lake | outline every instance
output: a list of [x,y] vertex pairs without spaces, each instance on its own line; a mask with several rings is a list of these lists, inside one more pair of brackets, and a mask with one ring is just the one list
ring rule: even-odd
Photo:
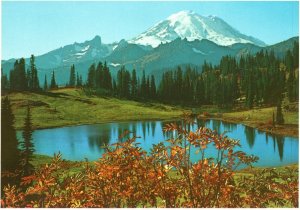
[[[119,136],[127,129],[141,138],[136,139],[144,150],[149,151],[153,144],[156,144],[170,137],[165,133],[162,130],[166,122],[158,121],[144,121],[140,122],[128,122],[110,123],[65,127],[36,130],[33,133],[33,140],[35,147],[35,153],[52,156],[60,150],[64,159],[71,160],[83,160],[86,158],[89,160],[96,160],[103,154],[104,150],[101,146],[118,142]],[[190,127],[195,130],[199,126],[204,126],[216,130],[220,133],[224,131],[228,131],[227,135],[232,138],[240,140],[242,147],[238,149],[247,153],[255,155],[259,157],[258,163],[253,164],[256,166],[279,166],[294,163],[298,163],[299,143],[298,138],[267,134],[256,129],[239,124],[228,123],[216,120],[197,120],[197,124]],[[212,146],[207,149],[207,157],[212,157],[217,153]],[[198,156],[193,153],[191,160],[196,162]],[[17,135],[20,140],[22,132],[18,130]]]

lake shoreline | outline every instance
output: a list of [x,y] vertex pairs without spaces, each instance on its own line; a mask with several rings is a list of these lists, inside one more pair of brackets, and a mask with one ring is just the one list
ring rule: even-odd
[[[177,117],[172,117],[170,118],[166,118],[162,119],[160,118],[142,119],[126,119],[109,121],[91,122],[85,122],[76,124],[66,124],[60,125],[46,126],[42,127],[44,126],[34,127],[33,125],[34,130],[38,130],[51,129],[69,127],[81,126],[90,125],[98,125],[102,124],[119,123],[123,123],[138,122],[155,121],[176,121],[181,119]],[[22,131],[22,128],[17,128],[16,131]]]
[[[238,124],[242,124],[249,127],[254,128],[260,131],[267,132],[265,133],[271,134],[289,137],[296,137],[299,141],[298,125],[275,125],[275,127],[271,127],[263,125],[261,126],[255,123],[251,123],[243,121],[241,121],[237,119],[228,118],[220,117],[211,117],[205,118],[207,117],[202,117],[199,119],[201,119],[219,120],[225,122]],[[286,129],[288,128],[289,130]]]
[[[224,122],[239,124],[242,124],[249,127],[254,128],[260,131],[267,132],[265,133],[283,136],[287,136],[299,138],[298,127],[298,125],[275,125],[275,127],[273,127],[262,125],[262,126],[252,122],[253,123],[246,122],[238,119],[222,117],[208,117],[200,116],[199,119],[206,120],[204,119],[217,120]],[[74,123],[68,123],[59,125],[39,126],[33,126],[35,131],[36,130],[51,129],[58,128],[89,125],[105,124],[114,123],[125,123],[142,121],[176,121],[180,120],[180,116],[176,117],[172,116],[174,117],[166,118],[160,118],[156,117],[145,119],[147,118],[138,119],[132,118],[134,119],[128,119],[101,121],[86,122]],[[16,131],[21,131],[22,129],[17,127]]]
[[[33,129],[37,130],[84,125],[137,121],[161,120],[168,121],[177,120],[181,118],[183,112],[189,112],[194,109],[190,107],[182,107],[154,102],[142,102],[94,96],[87,96],[79,89],[60,89],[51,92],[55,97],[37,93],[25,92],[15,92],[8,94],[12,102],[14,114],[16,118],[15,125],[17,131],[22,130],[25,114],[25,105],[30,101],[32,105],[32,109]],[[256,108],[249,110],[227,110],[221,109],[215,106],[200,106],[197,115],[203,119],[213,119],[233,123],[238,123],[272,134],[286,136],[299,137],[298,126],[298,112],[294,112],[284,113],[285,120],[286,124],[273,127],[270,120],[275,109],[274,107]],[[205,111],[209,116],[204,116]]]

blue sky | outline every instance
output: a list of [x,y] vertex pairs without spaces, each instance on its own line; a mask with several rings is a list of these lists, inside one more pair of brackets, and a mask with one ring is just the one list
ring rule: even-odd
[[181,10],[192,10],[199,14],[204,16],[215,15],[221,18],[236,29],[242,33],[256,37],[268,44],[273,44],[298,35],[299,31],[299,2],[2,2],[2,59],[25,57],[29,57],[31,54],[40,55],[65,45],[92,39],[96,35],[100,35],[103,43],[109,43],[123,39],[130,39],[141,33],[156,23]]

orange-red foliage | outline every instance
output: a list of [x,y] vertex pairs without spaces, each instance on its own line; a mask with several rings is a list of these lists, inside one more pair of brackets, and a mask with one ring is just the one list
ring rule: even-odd
[[[239,145],[239,141],[231,139],[224,135],[220,135],[207,128],[199,128],[194,132],[188,131],[187,125],[169,124],[164,128],[165,132],[174,131],[178,133],[177,137],[168,140],[168,147],[162,143],[154,145],[149,155],[135,143],[135,137],[129,139],[123,143],[118,143],[106,148],[106,153],[94,165],[87,162],[81,163],[83,171],[73,174],[67,173],[70,164],[62,160],[60,154],[55,155],[52,162],[36,170],[35,174],[29,177],[24,177],[22,184],[26,186],[26,190],[19,189],[15,186],[5,186],[1,206],[6,207],[144,207],[266,207],[271,204],[281,206],[288,204],[298,207],[298,180],[294,170],[285,175],[279,174],[274,170],[265,170],[261,172],[256,172],[255,176],[250,176],[234,179],[234,170],[241,164],[250,164],[257,161],[257,157],[249,156],[242,152],[233,150]],[[205,154],[208,145],[214,145],[218,152],[216,157],[208,159]],[[190,156],[191,147],[195,147],[200,160],[195,163],[191,163]]]

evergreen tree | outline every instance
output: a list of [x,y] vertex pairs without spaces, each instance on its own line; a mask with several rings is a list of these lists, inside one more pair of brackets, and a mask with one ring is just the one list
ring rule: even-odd
[[30,62],[30,70],[28,76],[29,76],[28,81],[29,89],[34,91],[38,91],[40,89],[39,84],[38,75],[37,70],[35,64],[35,59],[34,55],[31,55]]
[[288,50],[285,55],[285,64],[288,70],[288,72],[289,72],[293,71],[294,67],[294,61],[293,56],[290,50]]
[[150,81],[149,76],[147,76],[146,85],[146,89],[145,94],[146,92],[145,96],[147,100],[148,99],[150,98]]
[[76,83],[76,87],[82,87],[82,79],[80,74],[80,77],[77,71]]
[[67,84],[71,87],[75,87],[75,78],[76,80],[75,75],[75,68],[74,64],[73,64],[70,69],[70,71],[69,84]]
[[200,105],[204,104],[205,100],[204,99],[204,85],[203,80],[201,76],[199,76],[199,78],[197,80],[196,85],[195,100],[196,104]]
[[284,120],[282,112],[281,103],[281,101],[279,101],[277,105],[277,110],[276,119],[276,123],[280,125],[283,124],[284,124]]
[[9,82],[6,74],[3,74],[3,70],[1,67],[1,89],[2,91],[10,89],[9,88]]
[[18,61],[17,59],[16,62],[14,64],[14,69],[10,71],[10,89],[13,90],[22,91],[27,90],[28,86],[27,77],[25,70],[25,60],[26,59],[22,58]]
[[95,64],[92,64],[89,68],[88,73],[87,86],[91,88],[95,88],[96,86],[95,82],[96,80],[96,73]]
[[56,85],[55,74],[53,70],[52,75],[50,87],[51,89],[55,89],[58,88],[57,83]]
[[32,164],[29,162],[32,160],[34,149],[34,145],[32,141],[32,133],[33,131],[32,126],[30,108],[28,104],[27,109],[27,114],[24,123],[23,131],[22,136],[23,136],[23,140],[21,143],[22,153],[23,163],[22,168],[23,166],[23,176],[27,176],[31,174],[32,174],[34,168]]
[[98,88],[104,88],[105,84],[104,83],[104,70],[103,66],[101,62],[99,62],[95,71],[95,86]]
[[15,185],[19,185],[20,179],[19,171],[21,163],[20,152],[18,148],[18,141],[16,136],[16,132],[14,126],[14,116],[11,109],[11,105],[9,100],[7,96],[1,99],[1,173],[10,172],[17,176],[1,176],[1,193],[3,196],[3,187],[9,184],[12,186]]
[[112,90],[112,79],[109,69],[107,65],[107,64],[106,60],[104,63],[103,72],[103,88],[107,90]]
[[23,58],[21,58],[19,62],[19,66],[17,70],[18,70],[17,73],[18,80],[17,89],[18,90],[22,91],[27,90],[28,87],[27,82],[26,74],[25,69],[25,59]]
[[9,78],[10,90],[16,90],[17,77],[16,72],[17,74],[16,70],[18,67],[17,68],[18,64],[18,60],[16,60],[14,64],[14,68],[11,70],[10,70],[9,74]]
[[122,97],[129,98],[130,98],[130,82],[131,78],[130,77],[130,73],[126,70],[124,66],[123,65],[119,71],[118,70],[117,77],[117,88],[118,96],[124,98]]
[[191,71],[190,67],[188,67],[185,72],[184,75],[183,83],[182,87],[182,91],[183,95],[182,95],[185,102],[190,103],[192,101],[193,95],[193,90],[191,78]]
[[28,86],[29,90],[32,90],[30,91],[34,90],[34,82],[33,80],[35,72],[35,67],[33,54],[30,59],[30,67],[27,72]]
[[131,79],[131,97],[134,99],[138,98],[137,97],[138,85],[137,80],[136,71],[137,70],[133,69]]
[[131,80],[129,71],[125,71],[124,74],[125,72],[125,76],[122,78],[124,78],[123,83],[124,95],[126,98],[130,98],[130,86]]
[[142,98],[146,98],[147,96],[146,97],[147,93],[147,89],[146,91],[147,87],[146,82],[145,72],[143,69],[143,72],[141,84],[141,96]]
[[48,90],[48,84],[46,75],[45,73],[44,85],[44,89],[43,87],[44,91],[46,91]]
[[33,84],[31,83],[33,83],[32,76],[32,72],[30,68],[28,69],[27,70],[26,75],[28,87],[29,90],[32,91]]
[[175,90],[177,94],[175,96],[175,100],[180,101],[183,97],[182,98],[183,94],[182,92],[183,90],[183,80],[182,71],[180,66],[178,66],[176,73],[176,78],[174,82],[175,82],[174,87],[175,85]]
[[80,84],[81,88],[83,85],[82,75],[81,74],[79,78]]
[[156,97],[156,87],[154,75],[151,75],[151,79],[150,90],[150,97],[151,99],[155,99]]
[[14,126],[14,116],[12,112],[11,105],[8,97],[7,96],[3,98],[2,97],[1,112],[1,170],[2,172],[7,170],[12,171],[18,168],[18,166],[20,162],[20,154],[18,148],[18,141],[16,136],[16,132]]
[[253,75],[252,71],[251,69],[248,73],[248,78],[247,82],[248,86],[247,85],[246,100],[246,105],[250,108],[254,107],[253,106],[254,96],[254,82],[255,82],[252,75]]
[[288,76],[287,83],[287,89],[288,97],[290,101],[295,101],[296,97],[295,93],[294,89],[295,91],[295,83],[296,77],[295,79],[295,74],[294,70],[291,70]]
[[294,69],[295,69],[299,67],[299,42],[294,42],[293,51],[293,59]]
[[117,86],[116,84],[117,88],[117,94],[119,97],[123,97],[123,91],[122,93],[123,89],[123,74],[122,72],[124,71],[124,67],[122,65],[121,69],[117,72]]

